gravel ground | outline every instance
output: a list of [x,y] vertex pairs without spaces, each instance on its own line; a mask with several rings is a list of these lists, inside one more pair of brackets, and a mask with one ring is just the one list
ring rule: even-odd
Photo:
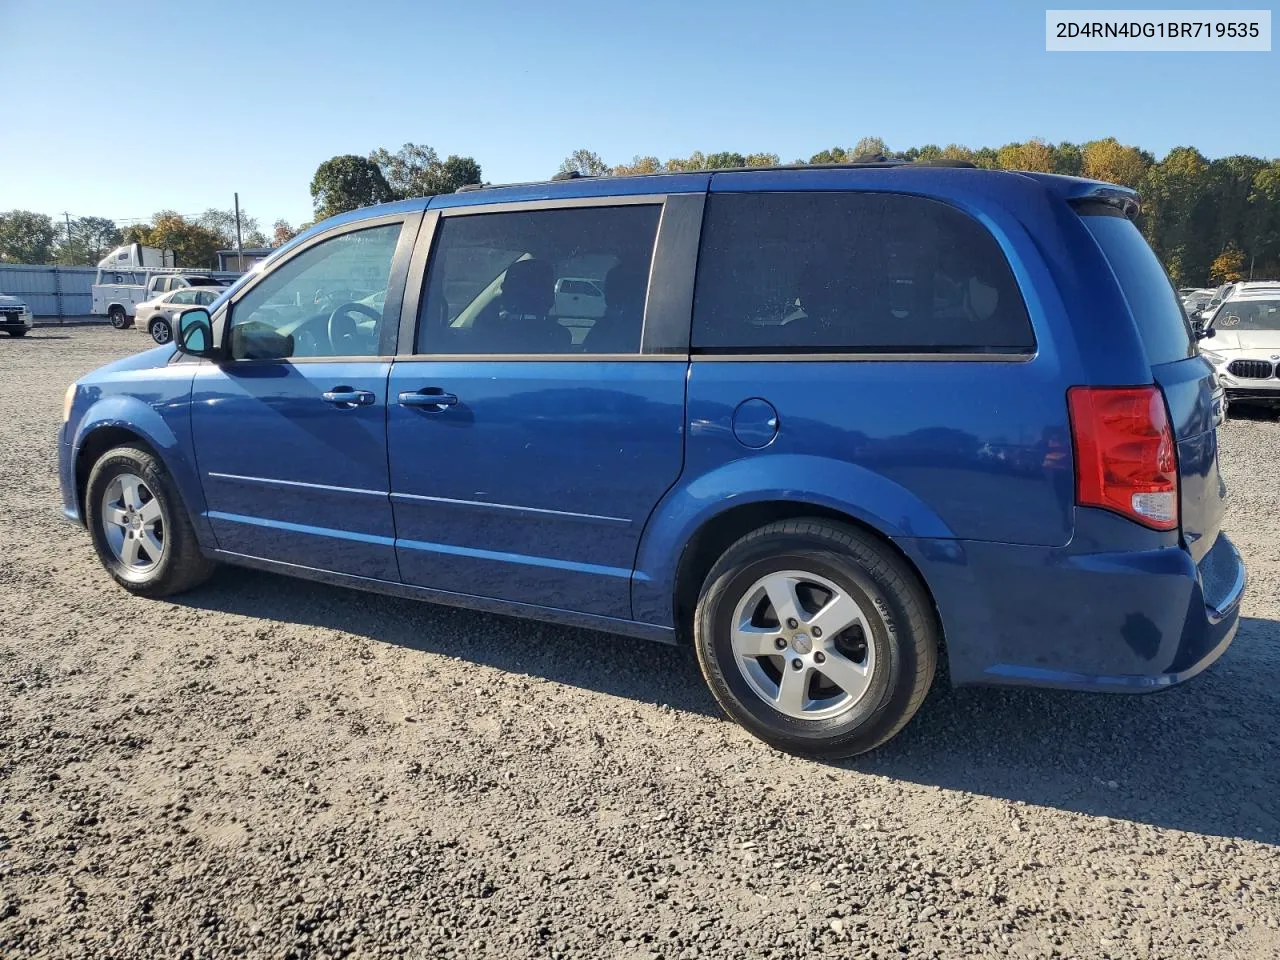
[[149,343],[137,331],[63,327],[0,343],[0,420],[7,481],[0,490],[0,620],[0,957],[488,957],[681,958],[726,956],[1272,958],[1280,954],[1280,768],[1277,580],[1280,562],[1280,426],[1270,418],[1231,421],[1222,434],[1222,461],[1234,500],[1228,528],[1250,563],[1252,582],[1238,639],[1222,661],[1194,683],[1151,698],[937,688],[907,731],[872,756],[831,766],[777,754],[717,715],[689,654],[673,648],[227,570],[206,587],[173,601],[142,601],[114,588],[97,566],[86,536],[59,519],[54,440],[64,385],[88,369]]

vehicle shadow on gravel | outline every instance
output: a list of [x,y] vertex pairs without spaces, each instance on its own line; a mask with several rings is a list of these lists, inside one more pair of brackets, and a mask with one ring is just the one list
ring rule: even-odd
[[874,754],[838,765],[901,779],[1091,815],[1109,817],[1202,834],[1280,844],[1280,621],[1244,617],[1237,637],[1222,659],[1203,675],[1172,689],[1149,695],[1084,694],[1061,691],[997,689],[936,689],[909,727]]
[[[989,688],[954,690],[939,682],[914,721],[892,741],[869,755],[827,766],[1076,812],[1203,834],[1280,844],[1280,622],[1247,618],[1223,660],[1195,681],[1156,695],[1132,696]],[[368,594],[244,570],[226,569],[209,585],[174,600],[187,606],[347,632],[383,643],[460,658],[497,669],[542,677],[559,683],[708,716],[720,715],[688,651],[653,643],[460,609]]]
[[703,684],[690,651],[658,643],[517,618],[321,585],[313,582],[227,567],[206,586],[166,601],[186,606],[346,632],[388,644],[458,658],[505,671],[526,674],[635,701],[664,704],[681,711],[719,717],[713,698]]

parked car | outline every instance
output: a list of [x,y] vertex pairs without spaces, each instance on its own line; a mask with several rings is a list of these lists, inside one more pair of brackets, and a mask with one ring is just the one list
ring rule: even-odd
[[176,317],[182,310],[195,305],[209,306],[221,295],[225,288],[221,286],[207,287],[189,287],[177,289],[136,306],[135,323],[148,333],[157,344],[171,343]]
[[[932,685],[944,637],[951,684],[1009,684],[1134,693],[1163,689],[1198,674],[1224,653],[1237,628],[1246,570],[1222,527],[1225,494],[1216,457],[1215,383],[1165,272],[1133,223],[1138,198],[1125,187],[1051,175],[884,162],[880,164],[591,179],[470,191],[353,211],[319,224],[291,242],[215,306],[182,312],[174,344],[109,364],[69,388],[59,450],[64,514],[87,528],[103,566],[126,591],[157,597],[193,588],[223,562],[346,586],[692,646],[715,698],[732,718],[777,747],[820,756],[848,756],[880,745],[910,721]],[[555,314],[557,280],[598,277],[607,302],[580,344]],[[386,289],[382,305],[327,300],[324,291]],[[608,656],[607,645],[572,635],[579,656]]]
[[1218,379],[1225,392],[1228,403],[1240,402],[1280,407],[1280,379],[1277,375],[1277,365],[1280,360],[1280,285],[1256,284],[1234,290],[1215,312],[1207,327],[1209,338],[1201,348],[1201,355],[1213,364]]
[[193,272],[181,272],[171,269],[146,269],[104,268],[100,265],[95,283],[92,287],[91,311],[94,315],[105,316],[114,328],[123,330],[134,326],[137,307],[143,303],[153,301],[172,291],[194,287],[213,287],[226,288],[240,275]]
[[1204,303],[1198,315],[1192,315],[1193,323],[1202,330],[1207,326],[1223,303],[1234,296],[1252,290],[1280,289],[1280,281],[1272,280],[1250,280],[1246,281],[1234,281],[1223,284],[1209,291],[1210,295],[1208,302]]
[[33,316],[26,302],[16,296],[0,294],[0,330],[7,332],[9,336],[15,338],[24,336],[33,327]]

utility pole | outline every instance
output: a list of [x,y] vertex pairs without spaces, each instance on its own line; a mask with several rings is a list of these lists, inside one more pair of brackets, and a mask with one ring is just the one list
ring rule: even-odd
[[67,243],[69,250],[71,242],[71,225],[69,216],[69,212],[64,212],[64,216],[66,219]]
[[244,271],[242,248],[241,217],[238,196],[238,191],[234,195],[234,199],[236,226],[236,238],[237,270]]

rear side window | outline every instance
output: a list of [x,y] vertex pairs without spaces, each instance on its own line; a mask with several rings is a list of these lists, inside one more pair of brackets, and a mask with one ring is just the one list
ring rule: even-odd
[[971,217],[943,203],[913,196],[867,193],[783,193],[713,194],[708,200],[696,285],[692,342],[694,352],[808,352],[1022,353],[1034,350],[1034,337],[1027,311],[1008,263],[992,235]]
[[1155,365],[1176,361],[1195,355],[1194,336],[1172,282],[1158,259],[1134,224],[1122,214],[1109,208],[1099,208],[1097,212],[1089,211],[1082,216],[1082,220],[1099,245],[1110,264],[1137,325],[1150,364]]
[[417,334],[416,352],[433,354],[530,355],[571,353],[628,354],[639,353],[650,269],[661,206],[642,204],[473,214],[446,217],[441,221],[430,262]]

